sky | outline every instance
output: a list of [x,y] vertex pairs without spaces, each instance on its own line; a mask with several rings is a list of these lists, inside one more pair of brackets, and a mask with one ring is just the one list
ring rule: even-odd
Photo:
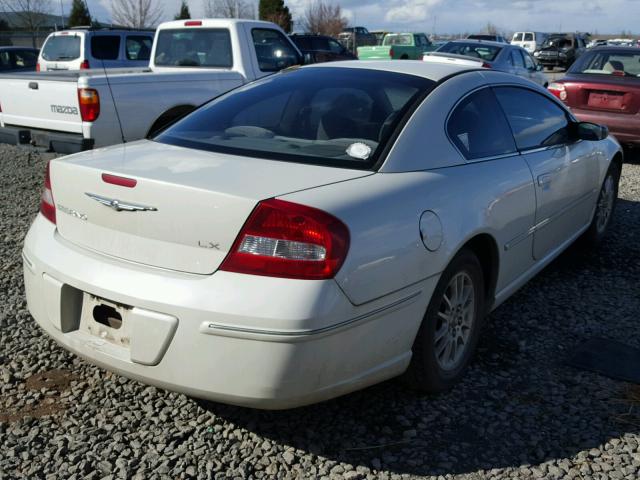
[[[337,2],[353,25],[361,25],[371,29],[418,31],[429,33],[459,33],[480,31],[490,22],[497,26],[500,31],[509,32],[522,30],[547,31],[580,31],[617,34],[624,30],[639,34],[640,0],[342,0]],[[87,0],[92,16],[106,22],[110,20],[110,0]],[[171,20],[179,8],[180,0],[154,0],[162,5],[165,20]],[[294,21],[301,16],[311,0],[284,0],[293,12]],[[193,17],[202,16],[202,0],[187,0]],[[61,2],[66,15],[69,11],[71,0],[51,0],[58,11]]]

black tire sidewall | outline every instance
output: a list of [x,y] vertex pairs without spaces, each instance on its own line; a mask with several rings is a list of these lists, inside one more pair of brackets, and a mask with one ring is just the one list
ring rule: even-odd
[[[475,255],[469,250],[463,250],[457,254],[441,276],[432,296],[414,345],[414,383],[418,384],[418,388],[432,392],[446,391],[460,380],[476,348],[482,327],[485,310],[485,288],[481,264]],[[437,316],[444,293],[451,279],[457,274],[464,271],[469,275],[474,285],[475,295],[475,316],[468,345],[463,359],[455,370],[447,371],[443,370],[437,362],[434,345],[435,331],[437,323]]]

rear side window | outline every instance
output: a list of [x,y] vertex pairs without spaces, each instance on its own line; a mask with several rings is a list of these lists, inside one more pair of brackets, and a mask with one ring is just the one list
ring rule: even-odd
[[450,117],[447,126],[447,131],[450,138],[467,160],[471,160],[507,154],[515,152],[516,148],[512,134],[506,119],[492,91],[487,88],[470,95],[457,106]]
[[146,36],[127,36],[125,46],[126,59],[131,60],[148,61],[150,58],[152,43],[152,37]]
[[101,60],[116,60],[119,58],[120,42],[120,35],[95,35],[91,37],[91,51],[94,58]]
[[526,33],[524,36],[524,41],[533,41],[534,39],[533,33]]
[[54,36],[50,36],[43,47],[42,54],[43,59],[49,61],[66,61],[78,59],[80,55],[80,48],[81,40],[79,36],[75,35],[56,35]]
[[310,50],[312,49],[311,45],[311,41],[309,37],[299,37],[293,36],[292,40],[300,50]]
[[511,50],[510,60],[511,64],[516,67],[523,68],[525,67],[524,60],[522,56],[520,51],[516,49]]
[[513,35],[512,41],[516,41],[518,42],[523,40],[523,33],[519,32]]
[[154,63],[158,66],[207,67],[230,68],[233,64],[230,34],[228,29],[169,29],[161,30],[158,34]]
[[269,29],[252,29],[252,36],[260,70],[264,72],[273,72],[281,70],[300,63],[300,59],[298,54],[284,35],[275,30]]
[[495,89],[496,96],[505,113],[514,135],[518,149],[523,150],[552,146],[566,143],[569,138],[569,121],[565,111],[551,100],[538,93],[523,88],[511,87],[501,87]]

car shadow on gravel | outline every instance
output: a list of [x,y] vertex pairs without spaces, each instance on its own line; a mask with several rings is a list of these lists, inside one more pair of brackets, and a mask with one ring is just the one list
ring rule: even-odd
[[640,300],[638,281],[640,277],[640,203],[621,199],[618,205],[611,230],[603,245],[591,251],[578,244],[570,248],[524,288],[490,315],[475,359],[462,383],[445,395],[425,396],[406,389],[399,381],[393,380],[320,404],[287,411],[260,411],[201,401],[197,402],[214,415],[281,445],[295,448],[296,461],[303,462],[309,455],[335,461],[338,474],[343,465],[367,467],[371,471],[425,475],[459,474],[503,468],[531,467],[535,477],[537,465],[555,459],[571,459],[574,465],[592,461],[589,451],[623,436],[640,434],[640,419],[634,412],[640,405],[640,391],[630,385],[569,367],[563,363],[575,345],[595,336],[610,337],[640,348],[637,323]]

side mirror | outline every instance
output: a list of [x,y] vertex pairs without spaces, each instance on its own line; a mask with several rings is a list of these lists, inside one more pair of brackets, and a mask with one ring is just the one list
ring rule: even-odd
[[301,64],[303,65],[307,65],[311,64],[316,63],[315,60],[313,53],[305,53],[304,52],[303,57]]
[[597,141],[605,139],[608,137],[609,133],[608,127],[588,122],[580,122],[571,124],[572,128],[573,137],[577,140]]

